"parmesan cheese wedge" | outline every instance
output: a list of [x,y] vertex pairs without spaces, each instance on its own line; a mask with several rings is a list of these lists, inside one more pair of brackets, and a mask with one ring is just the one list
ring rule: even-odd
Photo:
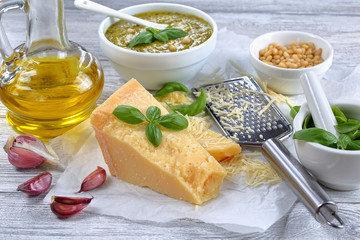
[[91,116],[91,123],[95,131],[95,134],[101,148],[105,160],[109,168],[111,174],[127,182],[144,187],[148,187],[158,192],[169,196],[173,198],[187,201],[196,204],[200,204],[217,196],[226,173],[222,166],[201,146],[189,132],[185,130],[177,132],[169,131],[162,128],[163,137],[160,146],[156,148],[152,146],[145,135],[145,131],[146,123],[135,125],[131,125],[118,120],[111,112],[119,105],[129,105],[137,108],[144,114],[149,106],[156,106],[160,108],[162,115],[167,114],[167,110],[147,91],[139,84],[136,80],[132,79],[120,88],[93,112]]
[[[188,119],[189,125],[187,131],[192,134],[199,143],[219,162],[224,160],[235,156],[241,152],[241,148],[239,144],[230,139],[229,139],[218,133],[208,129],[211,125],[206,117],[190,116],[184,116]],[[166,101],[169,105],[184,104],[191,104],[192,100],[183,92],[176,91],[167,95],[160,100]]]
[[219,162],[229,158],[233,157],[241,152],[241,148],[239,144],[236,143],[232,140],[227,138],[220,134],[210,130],[205,130],[200,134],[190,132],[201,145]]

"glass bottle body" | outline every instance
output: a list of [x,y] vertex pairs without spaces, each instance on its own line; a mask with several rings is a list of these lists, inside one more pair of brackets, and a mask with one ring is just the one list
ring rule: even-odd
[[[26,43],[16,48],[13,52],[11,61],[6,61],[6,56],[2,55],[5,60],[2,64],[2,76],[0,92],[1,101],[8,108],[7,120],[14,128],[21,132],[34,135],[43,139],[50,139],[63,133],[90,116],[91,112],[96,106],[96,102],[102,91],[104,80],[102,69],[96,58],[80,46],[67,40],[62,8],[62,0],[26,0],[25,9],[28,19],[27,38]],[[38,10],[45,2],[48,10],[44,11]],[[57,24],[47,29],[43,22]],[[56,11],[52,16],[49,9]]]

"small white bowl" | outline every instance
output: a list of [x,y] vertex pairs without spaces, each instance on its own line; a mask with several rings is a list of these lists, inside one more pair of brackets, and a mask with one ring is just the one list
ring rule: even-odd
[[137,79],[146,89],[159,89],[165,82],[180,82],[186,84],[190,79],[191,81],[201,69],[212,52],[215,48],[217,35],[217,26],[214,20],[207,14],[197,9],[184,5],[165,3],[152,3],[148,4],[136,5],[118,11],[132,15],[144,12],[157,11],[166,11],[190,14],[200,17],[209,23],[213,27],[213,32],[210,38],[202,44],[192,48],[177,52],[165,53],[148,53],[138,52],[117,46],[108,40],[104,34],[109,26],[119,20],[109,17],[101,22],[98,32],[100,40],[100,44],[101,48],[117,72],[126,80],[133,78]]
[[[360,188],[360,150],[341,150],[328,147],[315,143],[308,142],[301,140],[295,140],[295,148],[300,161],[322,184],[333,189],[340,190],[354,190]],[[330,101],[330,104],[339,107],[348,118],[356,119],[360,120],[360,101],[359,100],[338,100]],[[301,106],[301,108],[294,120],[294,132],[301,130],[304,119],[310,112],[306,103]]]
[[[250,45],[250,52],[251,62],[261,80],[268,83],[268,86],[276,92],[284,94],[299,94],[304,93],[300,83],[300,77],[304,72],[313,71],[321,79],[325,73],[330,67],[332,63],[334,51],[329,42],[322,38],[313,34],[296,31],[278,31],[276,32],[270,32],[256,38]],[[273,66],[263,62],[259,58],[259,51],[267,47],[274,42],[280,45],[288,45],[294,42],[303,42],[307,43],[312,42],[315,44],[316,49],[322,48],[322,57],[325,61],[312,67],[296,69],[290,69]]]

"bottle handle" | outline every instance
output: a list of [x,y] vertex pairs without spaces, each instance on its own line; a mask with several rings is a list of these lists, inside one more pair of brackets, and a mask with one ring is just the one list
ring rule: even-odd
[[14,59],[15,55],[14,49],[11,46],[4,29],[1,23],[1,18],[3,14],[10,10],[19,9],[20,9],[24,10],[25,2],[21,0],[7,0],[5,1],[1,1],[0,6],[0,52],[5,62],[10,62]]

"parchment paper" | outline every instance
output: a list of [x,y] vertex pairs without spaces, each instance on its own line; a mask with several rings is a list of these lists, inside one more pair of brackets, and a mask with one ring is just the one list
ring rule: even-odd
[[[95,198],[84,211],[101,214],[124,217],[131,220],[145,220],[161,222],[165,222],[177,219],[196,219],[222,227],[228,230],[241,233],[258,232],[264,231],[289,211],[296,198],[284,182],[271,186],[267,185],[256,188],[250,187],[245,187],[245,177],[241,174],[236,177],[235,182],[225,181],[221,188],[219,196],[201,206],[197,206],[159,194],[149,189],[132,185],[110,176],[107,166],[104,162],[100,149],[88,120],[58,138],[53,139],[50,143],[54,150],[59,156],[66,169],[46,197],[44,201],[49,202],[52,195],[72,196],[87,195],[87,193],[75,194],[79,189],[84,178],[98,166],[101,166],[107,170],[108,176],[104,185],[90,192]],[[239,76],[235,69],[228,61],[230,59],[247,71],[256,75],[250,63],[248,50],[251,39],[246,36],[238,35],[226,29],[219,30],[217,48],[201,72],[199,76],[202,77],[212,72],[219,67],[218,75],[222,75],[225,79]],[[322,81],[325,90],[329,98],[348,97],[356,96],[360,89],[357,76],[360,72],[360,68],[350,69],[337,68],[333,66]],[[284,144],[294,153],[292,140],[288,139]],[[304,97],[300,95],[293,98],[296,103],[304,102]],[[204,84],[204,80],[199,80],[196,84]],[[288,114],[288,109],[284,106],[283,111]]]

